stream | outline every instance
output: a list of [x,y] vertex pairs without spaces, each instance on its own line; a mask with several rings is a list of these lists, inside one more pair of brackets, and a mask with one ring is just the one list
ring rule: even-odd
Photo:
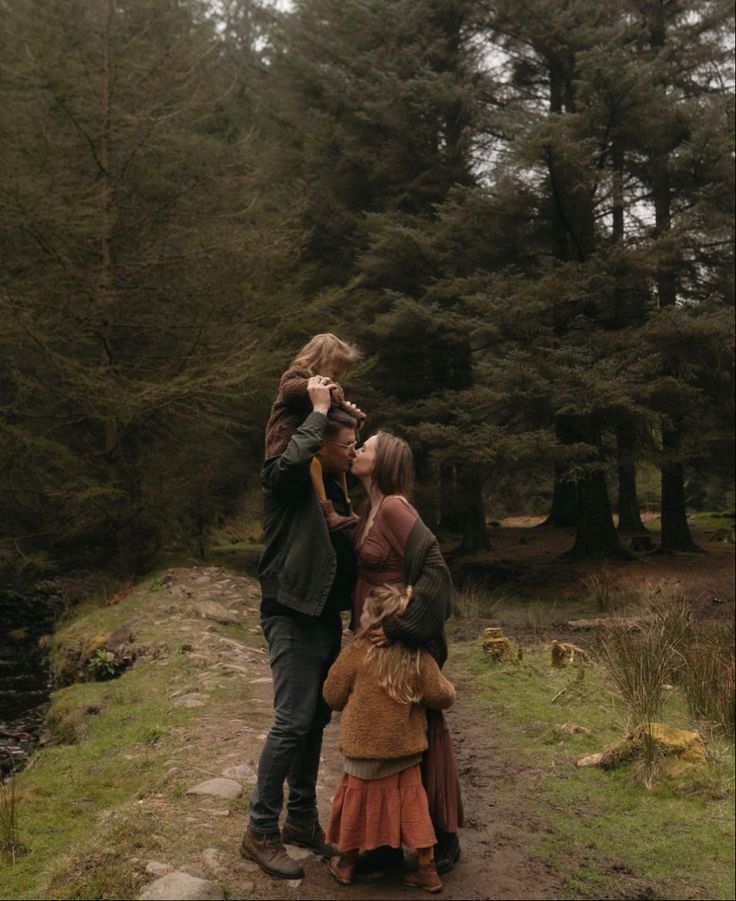
[[51,592],[40,590],[28,592],[0,589],[0,775],[22,768],[38,741],[51,690],[50,677],[45,657],[38,640],[53,631],[54,625],[63,609],[63,601]]

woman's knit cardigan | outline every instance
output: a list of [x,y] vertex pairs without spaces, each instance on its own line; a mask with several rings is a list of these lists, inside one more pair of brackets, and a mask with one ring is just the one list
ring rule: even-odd
[[420,646],[429,652],[441,668],[446,661],[448,652],[444,626],[451,613],[452,582],[449,570],[442,555],[436,537],[418,516],[407,539],[404,556],[403,580],[405,585],[413,588],[412,600],[402,617],[389,617],[383,622],[384,633],[393,642],[400,641],[409,646]]

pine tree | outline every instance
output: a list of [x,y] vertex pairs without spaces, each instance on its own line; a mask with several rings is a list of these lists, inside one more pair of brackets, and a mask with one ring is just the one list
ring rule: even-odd
[[[0,231],[3,254],[2,492],[8,556],[27,556],[38,547],[55,554],[71,548],[114,558],[124,571],[142,564],[165,542],[191,530],[191,510],[224,479],[242,444],[248,404],[261,406],[257,376],[269,357],[260,340],[268,327],[273,277],[299,246],[299,231],[289,220],[291,207],[263,209],[255,191],[254,158],[243,123],[235,121],[227,103],[234,88],[223,47],[203,4],[170,0],[87,3],[82,0],[36,4],[15,0],[7,5],[0,106],[8,123],[4,148],[8,164],[0,183],[6,213]],[[191,452],[200,446],[208,465]]]

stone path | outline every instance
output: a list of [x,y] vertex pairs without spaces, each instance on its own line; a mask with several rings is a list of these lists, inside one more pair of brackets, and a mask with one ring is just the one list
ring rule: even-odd
[[[138,803],[156,817],[157,831],[151,837],[151,846],[129,861],[140,879],[139,899],[304,899],[415,899],[427,897],[423,892],[403,886],[396,872],[374,874],[346,889],[337,885],[317,857],[302,849],[287,847],[288,852],[305,866],[304,880],[275,880],[264,875],[255,864],[240,857],[238,851],[246,818],[247,798],[255,781],[258,758],[272,717],[272,685],[265,643],[258,624],[259,586],[249,577],[210,566],[169,571],[163,578],[153,606],[158,623],[165,628],[169,647],[179,643],[192,667],[191,675],[168,692],[172,704],[196,711],[162,773],[161,790]],[[447,878],[443,895],[445,899],[552,898],[554,879],[540,864],[526,859],[518,840],[503,828],[507,820],[519,824],[524,808],[509,776],[493,768],[493,741],[486,723],[480,723],[459,690],[459,702],[447,718],[455,740],[464,785],[468,825],[463,836],[463,859]],[[332,797],[342,772],[342,758],[337,747],[338,727],[335,721],[326,731],[318,791],[321,821],[326,822]],[[184,855],[176,830],[186,830],[188,848],[199,846],[201,850]],[[505,795],[494,790],[498,778],[511,785]],[[464,675],[448,673],[460,686]],[[229,692],[229,702],[221,700],[222,691]]]

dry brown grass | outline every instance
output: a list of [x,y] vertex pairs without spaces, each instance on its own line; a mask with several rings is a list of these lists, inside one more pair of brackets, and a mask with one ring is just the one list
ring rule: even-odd
[[710,721],[732,736],[735,731],[736,683],[736,653],[734,647],[735,632],[733,621],[716,624],[697,624],[693,632],[692,641],[686,646],[684,664],[679,674],[679,680],[686,698],[691,715],[696,718]]
[[654,591],[643,606],[646,616],[633,629],[630,621],[614,617],[609,627],[603,632],[596,649],[596,656],[609,673],[620,696],[628,708],[632,725],[644,725],[642,765],[640,772],[641,781],[647,788],[653,785],[660,767],[660,757],[656,744],[650,737],[651,725],[660,717],[666,696],[666,687],[684,667],[692,629],[693,612],[691,604],[682,593],[669,594],[662,591]]

